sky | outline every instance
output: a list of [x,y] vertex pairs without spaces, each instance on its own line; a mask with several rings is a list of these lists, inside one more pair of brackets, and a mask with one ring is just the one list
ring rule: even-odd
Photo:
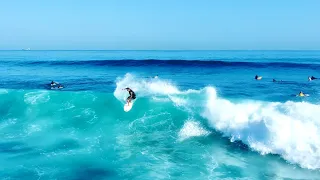
[[93,1],[83,0],[56,0],[52,1],[34,0],[2,0],[0,4],[0,50],[6,50],[28,48],[42,50],[320,50],[320,0],[267,0],[263,1],[253,0],[118,0],[97,0]]

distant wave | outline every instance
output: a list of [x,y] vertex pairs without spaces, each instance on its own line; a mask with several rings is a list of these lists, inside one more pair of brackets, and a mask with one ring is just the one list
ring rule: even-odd
[[259,62],[237,61],[210,60],[159,60],[155,59],[141,60],[129,60],[131,59],[125,60],[86,60],[64,61],[58,60],[60,61],[14,61],[16,62],[10,61],[1,61],[2,64],[6,64],[35,66],[104,66],[127,67],[152,66],[167,67],[172,66],[195,67],[252,67],[257,68],[276,67],[299,68],[320,68],[320,64],[314,63],[304,63],[282,62]]

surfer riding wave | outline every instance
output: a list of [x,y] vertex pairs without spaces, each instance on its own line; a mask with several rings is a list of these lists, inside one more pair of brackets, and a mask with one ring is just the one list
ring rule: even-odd
[[129,94],[129,98],[128,96],[127,100],[128,106],[129,104],[132,100],[136,99],[136,95],[133,90],[127,87],[128,88],[126,88],[123,90],[127,90]]

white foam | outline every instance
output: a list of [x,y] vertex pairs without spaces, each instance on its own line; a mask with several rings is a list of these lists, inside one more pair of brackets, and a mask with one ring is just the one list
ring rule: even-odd
[[185,99],[180,97],[173,96],[169,96],[170,100],[173,102],[175,106],[180,107],[185,107],[188,103],[189,102]]
[[2,120],[0,123],[0,129],[2,129],[12,125],[16,124],[17,120],[17,118],[10,118],[6,120]]
[[152,99],[155,101],[163,102],[167,102],[171,100],[168,98],[164,98],[154,97],[153,95]]
[[128,92],[124,90],[121,90],[127,87],[131,88],[137,95],[137,97],[152,96],[161,95],[159,96],[177,95],[193,93],[197,93],[200,91],[194,90],[180,91],[175,85],[168,81],[159,78],[155,79],[148,79],[138,78],[129,73],[128,73],[122,78],[118,78],[117,82],[116,83],[117,86],[114,92],[114,95],[118,100],[123,101],[128,97]]
[[293,102],[289,101],[285,103],[267,102],[257,102],[249,101],[236,103],[223,99],[218,98],[214,88],[208,87],[206,93],[208,98],[203,116],[208,119],[211,126],[216,129],[222,132],[225,136],[229,136],[233,140],[240,140],[246,144],[251,148],[263,154],[271,153],[280,155],[289,162],[296,163],[306,168],[313,169],[320,169],[320,106],[304,102]]
[[209,134],[210,132],[206,130],[202,127],[200,123],[192,120],[187,120],[179,132],[179,140],[182,141],[192,137],[205,136]]
[[28,125],[25,131],[28,135],[33,134],[33,133],[41,131],[41,126],[38,124],[31,124],[29,125]]
[[91,119],[87,121],[88,123],[93,124],[94,122],[98,117],[96,114],[96,113],[93,109],[89,108],[84,108],[82,111],[81,116],[83,116],[87,118],[89,118]]
[[72,109],[76,106],[75,105],[69,102],[64,103],[62,104],[62,108],[59,109],[59,111],[63,111],[67,110]]
[[36,104],[48,102],[50,99],[49,93],[45,91],[39,91],[35,92],[30,92],[25,94],[24,97],[24,101],[25,103],[34,105]]

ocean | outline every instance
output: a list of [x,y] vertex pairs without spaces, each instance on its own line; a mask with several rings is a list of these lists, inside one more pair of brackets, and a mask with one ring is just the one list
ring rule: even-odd
[[[230,179],[320,179],[320,80],[308,81],[308,76],[320,77],[320,51],[0,51],[0,179],[68,179],[72,180],[89,179]],[[129,87],[135,92],[137,97],[131,110],[125,113],[123,109],[128,93],[121,89]],[[64,89],[51,89],[50,81],[56,81],[63,85]],[[303,97],[295,96],[301,91],[310,96]],[[262,76],[262,80],[258,81],[254,79],[255,75]]]

